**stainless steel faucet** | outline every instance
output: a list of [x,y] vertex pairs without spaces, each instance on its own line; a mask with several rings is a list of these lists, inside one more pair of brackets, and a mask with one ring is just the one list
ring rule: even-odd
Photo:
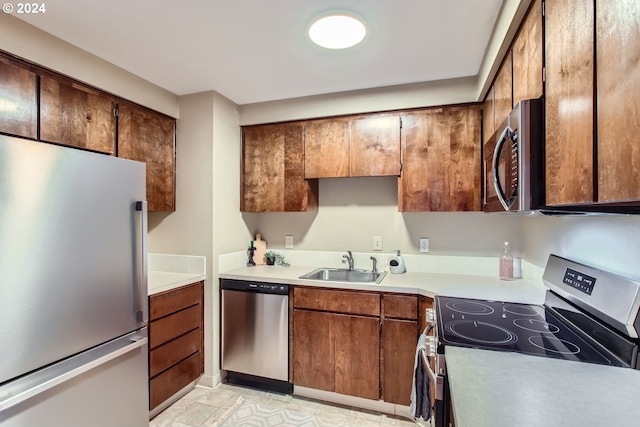
[[371,256],[370,258],[373,262],[372,273],[377,273],[377,260],[375,256]]
[[353,270],[354,268],[354,262],[353,258],[352,253],[351,251],[347,251],[347,255],[343,255],[343,259],[346,259],[348,264],[348,270]]

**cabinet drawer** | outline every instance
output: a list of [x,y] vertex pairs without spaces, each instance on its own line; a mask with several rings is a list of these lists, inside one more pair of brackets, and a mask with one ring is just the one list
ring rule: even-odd
[[415,320],[417,319],[417,306],[418,302],[416,296],[394,295],[383,295],[383,299],[384,315],[385,317],[402,319]]
[[179,391],[188,384],[199,377],[202,372],[202,366],[201,353],[198,352],[154,378],[150,382],[150,408],[151,410]]
[[296,287],[294,290],[294,307],[350,314],[356,314],[376,316],[380,316],[380,295],[376,293],[356,292],[341,291]]
[[153,377],[163,371],[180,361],[197,352],[202,350],[202,330],[199,328],[192,331],[150,351],[150,377]]
[[199,282],[176,289],[161,293],[150,297],[150,319],[154,320],[193,305],[202,303],[203,282]]
[[168,316],[161,319],[150,322],[149,327],[149,334],[150,350],[177,337],[200,327],[202,320],[202,313],[200,305],[196,305]]

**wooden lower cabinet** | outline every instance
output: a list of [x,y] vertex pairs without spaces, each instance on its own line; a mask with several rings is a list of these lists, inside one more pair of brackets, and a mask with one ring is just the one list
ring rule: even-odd
[[154,295],[149,298],[150,321],[149,326],[149,350],[150,402],[150,411],[164,402],[200,376],[204,371],[204,349],[203,345],[204,335],[204,293],[204,282],[199,282]]
[[295,385],[328,391],[335,391],[335,347],[334,328],[332,324],[333,314],[329,313],[295,309],[294,314],[293,349],[293,381]]
[[292,378],[295,385],[375,400],[382,399],[387,402],[409,405],[416,343],[418,332],[418,297],[413,295],[391,295],[379,293],[296,287],[293,292]]
[[383,321],[382,332],[381,354],[383,371],[382,383],[383,397],[384,402],[396,403],[409,406],[412,384],[414,360],[416,349],[418,324],[416,320],[387,319]]
[[418,335],[418,297],[414,295],[396,295],[382,294],[383,304],[381,342],[381,359],[382,399],[387,402],[409,406],[410,402],[416,346]]
[[371,399],[379,399],[379,318],[320,312],[297,309],[294,312],[293,354],[293,381],[295,385]]
[[150,410],[152,410],[165,401],[188,384],[200,376],[202,372],[201,367],[203,362],[201,353],[197,352],[175,365],[173,367],[150,379]]
[[379,318],[335,314],[333,320],[335,335],[335,392],[370,399],[378,399],[380,395],[379,366],[380,343],[379,338]]

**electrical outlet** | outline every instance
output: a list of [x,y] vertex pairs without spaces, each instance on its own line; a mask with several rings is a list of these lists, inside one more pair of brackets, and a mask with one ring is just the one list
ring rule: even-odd
[[373,250],[376,251],[382,251],[382,236],[373,236]]
[[427,238],[420,238],[419,243],[419,251],[422,252],[429,252],[429,239]]
[[293,236],[291,235],[286,235],[285,238],[285,248],[288,249],[293,249]]

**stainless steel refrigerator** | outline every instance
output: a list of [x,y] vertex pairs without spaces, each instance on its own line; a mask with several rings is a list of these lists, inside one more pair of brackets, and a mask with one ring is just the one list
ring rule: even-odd
[[129,427],[148,426],[148,371],[146,238],[145,164],[54,145],[0,135],[0,426]]

